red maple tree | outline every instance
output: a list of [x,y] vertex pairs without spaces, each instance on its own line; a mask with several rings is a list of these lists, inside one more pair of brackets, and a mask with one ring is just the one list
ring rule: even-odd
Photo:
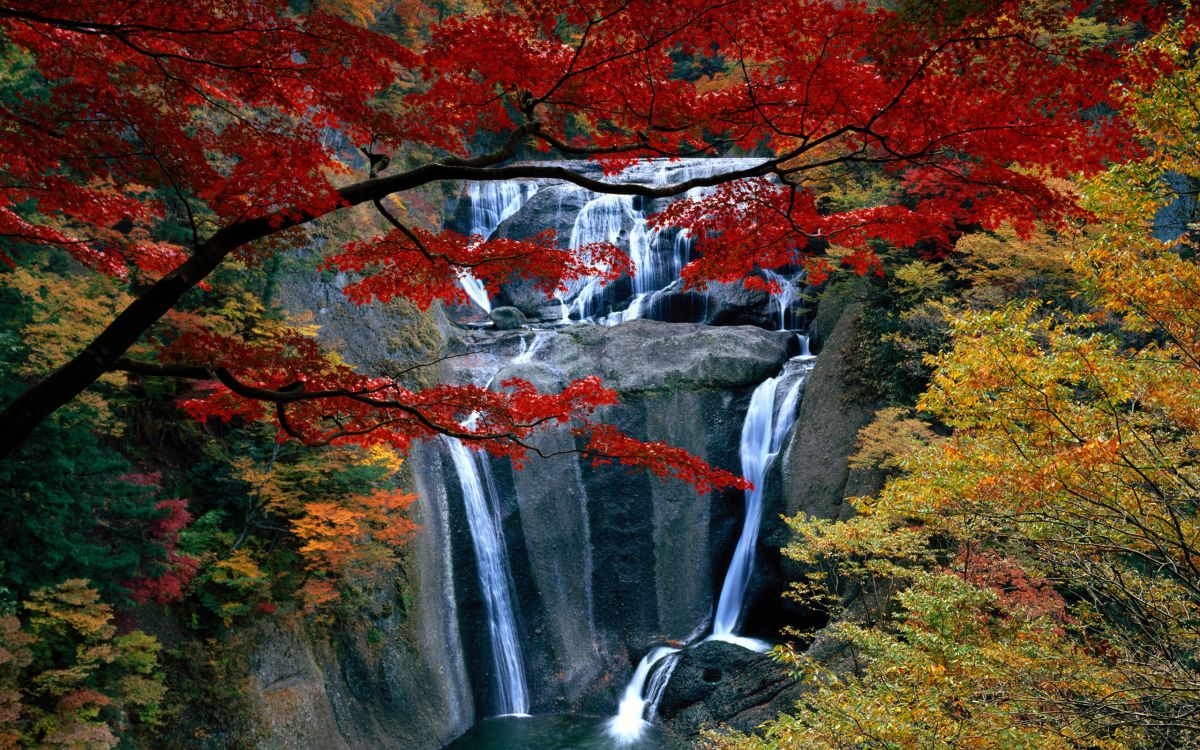
[[[196,416],[274,415],[283,433],[308,442],[385,441],[404,449],[415,439],[446,433],[519,459],[536,429],[570,423],[596,457],[640,465],[710,488],[740,481],[668,446],[640,443],[594,421],[592,412],[616,396],[591,377],[550,395],[514,380],[499,391],[443,385],[417,392],[341,365],[304,337],[257,342],[182,325],[154,360],[130,358],[130,347],[165,325],[176,302],[230,256],[258,257],[273,251],[268,239],[332,213],[372,203],[392,229],[329,253],[328,264],[360,275],[351,292],[358,302],[402,296],[421,304],[460,299],[455,269],[469,268],[492,289],[514,278],[530,279],[549,292],[606,266],[619,273],[625,260],[611,245],[564,251],[550,238],[484,241],[407,226],[383,203],[440,180],[560,179],[599,192],[667,198],[699,186],[718,187],[705,198],[675,202],[655,222],[690,227],[700,255],[684,272],[689,283],[743,279],[756,269],[790,264],[796,250],[831,242],[850,250],[844,261],[861,272],[875,267],[872,242],[944,244],[965,226],[1060,220],[1076,208],[1054,179],[1095,169],[1128,146],[1124,125],[1109,106],[1115,80],[1152,71],[1122,71],[1119,42],[1101,43],[1072,26],[1089,3],[968,0],[951,3],[778,0],[766,3],[725,0],[492,0],[443,20],[419,1],[401,0],[396,12],[429,30],[401,42],[324,12],[294,12],[284,0],[141,0],[0,0],[0,31],[11,54],[33,66],[35,86],[0,102],[0,239],[10,264],[30,245],[58,246],[98,273],[130,279],[135,298],[86,349],[10,403],[0,412],[0,456],[14,450],[43,419],[111,370],[208,382],[185,406]],[[736,148],[770,155],[757,165],[662,186],[610,181],[606,178],[641,157],[702,157]],[[886,169],[900,186],[892,198],[865,209],[831,211],[814,200],[816,188],[864,165]],[[324,136],[330,131],[375,153],[433,155],[391,165],[373,156],[370,176],[355,175]],[[606,177],[517,156],[531,149],[559,158],[587,157],[603,164]],[[1162,19],[1163,3],[1127,2],[1120,11],[1146,24]],[[181,214],[191,233],[183,245],[158,240],[161,224]],[[708,74],[681,74],[680,60],[719,60]],[[829,261],[813,257],[811,268],[823,274]]]

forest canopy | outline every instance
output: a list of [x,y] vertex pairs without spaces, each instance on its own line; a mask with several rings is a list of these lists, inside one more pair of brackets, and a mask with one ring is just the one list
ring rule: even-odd
[[[775,656],[812,683],[804,700],[753,735],[713,731],[712,747],[1184,748],[1200,737],[1197,667],[1196,380],[1200,364],[1195,248],[1197,24],[1190,2],[730,0],[345,0],[143,0],[0,0],[0,562],[0,747],[115,747],[220,715],[230,677],[245,669],[245,625],[287,609],[326,626],[371,605],[368,591],[396,571],[409,601],[413,446],[441,435],[517,465],[537,459],[539,434],[566,430],[578,455],[692,485],[698,493],[748,489],[747,480],[671,444],[637,438],[605,419],[618,393],[594,374],[546,390],[517,377],[489,386],[436,383],[429,311],[470,302],[461,280],[470,273],[490,295],[522,283],[551,299],[586,280],[616,284],[636,263],[612,241],[572,247],[551,229],[525,239],[474,236],[446,228],[441,206],[463,181],[556,180],[600,194],[676,199],[647,220],[652,231],[684,230],[695,244],[679,275],[686,290],[733,283],[753,292],[779,292],[773,271],[798,268],[816,294],[854,289],[864,310],[856,334],[860,382],[878,410],[852,459],[889,480],[843,520],[795,516],[786,553],[809,576],[792,592],[835,623],[821,635],[847,656],[834,668],[786,645]],[[410,363],[387,376],[354,366],[279,298],[281,279],[335,275],[353,305],[401,309]],[[746,156],[728,168],[658,184],[620,177],[639,161]],[[169,649],[139,621],[152,609],[178,623]]]

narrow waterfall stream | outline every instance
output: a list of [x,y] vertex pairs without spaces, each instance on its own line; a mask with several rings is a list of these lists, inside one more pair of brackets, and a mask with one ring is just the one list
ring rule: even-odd
[[[741,433],[740,454],[743,476],[755,486],[745,492],[745,520],[722,587],[714,619],[712,639],[729,641],[759,651],[766,651],[769,644],[736,635],[753,566],[761,518],[767,471],[778,454],[795,419],[796,406],[805,380],[812,367],[811,357],[802,355],[790,362],[780,376],[767,379],[754,391]],[[786,378],[794,374],[794,380],[776,409],[777,388]]]
[[[711,635],[705,640],[722,640],[759,652],[767,651],[771,646],[763,641],[736,634],[753,568],[755,549],[762,518],[762,508],[767,472],[780,450],[795,420],[799,399],[814,359],[808,350],[806,337],[801,337],[802,353],[788,362],[780,375],[766,379],[754,391],[742,426],[739,451],[743,476],[755,486],[745,492],[745,514],[741,532],[720,593]],[[622,695],[617,714],[609,722],[608,733],[622,745],[633,743],[641,738],[653,719],[654,712],[682,648],[660,647],[651,651],[640,661]],[[791,380],[781,400],[777,399],[779,386]]]
[[530,706],[521,645],[513,605],[512,584],[500,522],[497,495],[486,456],[468,451],[457,438],[445,438],[446,443],[458,475],[477,562],[480,585],[483,592],[492,649],[496,702],[494,713],[500,715],[527,714]]
[[[670,667],[669,663],[664,664],[663,669],[653,672],[660,661],[665,661],[669,658],[673,661],[680,649],[669,647],[659,647],[647,653],[638,664],[622,695],[616,716],[609,723],[609,733],[620,742],[629,743],[641,737],[649,723],[645,717],[647,706],[653,693],[648,687],[651,683],[651,672],[657,677]],[[664,678],[656,681],[660,684],[659,696],[669,677],[669,671]]]
[[[477,182],[470,183],[467,188],[471,209],[470,236],[476,236],[485,240],[490,238],[502,222],[517,212],[527,200],[537,192],[538,188],[535,182],[490,181],[481,183]],[[491,312],[491,301],[482,283],[468,271],[462,270],[459,274],[459,283],[473,303],[486,313]]]

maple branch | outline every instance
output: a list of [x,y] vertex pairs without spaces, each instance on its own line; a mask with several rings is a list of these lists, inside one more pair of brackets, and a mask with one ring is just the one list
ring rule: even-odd
[[[533,130],[533,136],[549,145],[560,153],[582,156],[594,156],[645,151],[671,158],[690,158],[716,152],[720,146],[729,143],[733,139],[721,138],[714,138],[709,145],[689,151],[670,151],[651,145],[647,136],[643,133],[638,133],[638,142],[601,147],[574,146],[540,129]],[[660,131],[667,129],[651,127]]]
[[[594,192],[657,198],[675,197],[695,188],[710,187],[735,180],[781,174],[783,164],[854,132],[874,139],[886,149],[883,134],[874,131],[876,123],[899,105],[937,57],[950,45],[1013,38],[1001,35],[951,37],[923,55],[890,98],[869,117],[855,124],[845,124],[759,164],[662,185],[605,181],[559,164],[537,163],[505,163],[515,158],[521,145],[530,137],[547,138],[530,105],[525,113],[532,119],[513,129],[503,147],[477,156],[451,156],[384,177],[376,177],[331,190],[330,200],[316,205],[293,205],[233,221],[196,245],[188,260],[142,291],[83,351],[5,406],[0,413],[0,457],[10,454],[48,416],[86,389],[171,309],[236,249],[346,207],[361,205],[439,181],[454,180],[488,181],[530,179],[560,180]],[[580,58],[563,76],[563,81],[595,70],[607,63],[641,53],[672,38],[680,29],[671,27],[654,31],[642,44],[591,62]],[[691,18],[691,22],[730,2],[714,0]],[[28,13],[0,6],[0,19]],[[568,154],[572,147],[562,142],[554,144]],[[558,89],[560,84],[553,84],[543,97]]]
[[[223,366],[209,367],[182,364],[146,362],[120,356],[108,370],[149,376],[199,380],[216,380],[237,395],[247,399],[267,402],[275,404],[281,427],[291,436],[298,439],[305,439],[302,434],[294,430],[287,421],[284,410],[287,405],[307,401],[344,398],[382,409],[400,411],[429,431],[468,441],[483,441],[507,439],[517,440],[520,434],[510,430],[480,433],[466,431],[433,421],[419,408],[407,403],[389,398],[376,398],[371,395],[396,384],[377,388],[353,390],[343,389],[307,391],[300,380],[275,389],[259,387],[242,382]],[[513,424],[517,430],[534,428],[557,417],[545,417],[531,422]],[[343,430],[328,439],[360,433],[364,431],[348,432]],[[377,424],[364,432],[369,432],[380,428],[383,424]],[[388,418],[387,423],[395,423],[397,418]]]
[[420,238],[413,231],[403,224],[390,212],[384,206],[381,199],[377,198],[371,202],[377,210],[390,224],[404,235],[417,249],[424,257],[432,263],[439,259],[453,263],[444,253],[432,253]]
[[[148,377],[165,377],[189,380],[217,381],[242,398],[273,403],[280,428],[291,437],[311,445],[312,439],[295,428],[287,417],[286,407],[290,404],[306,401],[340,398],[345,398],[375,406],[385,411],[390,409],[402,412],[402,417],[389,416],[357,428],[346,427],[333,415],[329,415],[340,429],[326,435],[317,445],[326,445],[340,438],[364,435],[407,420],[415,420],[429,431],[468,442],[508,441],[544,459],[566,455],[579,455],[607,461],[636,458],[633,454],[597,451],[586,448],[574,448],[546,451],[523,439],[519,431],[530,429],[555,421],[557,417],[546,417],[512,426],[518,431],[508,430],[479,433],[463,431],[431,420],[419,408],[391,399],[375,399],[371,395],[395,386],[394,383],[368,389],[348,390],[305,391],[300,380],[276,389],[256,387],[238,380],[227,368],[171,363],[152,362],[121,357],[108,369]],[[408,370],[431,365],[457,355],[448,355],[432,362],[418,364]]]
[[714,186],[728,181],[769,174],[784,160],[795,156],[790,153],[751,167],[712,174],[666,185],[609,182],[587,176],[563,166],[536,163],[496,166],[515,156],[518,146],[540,125],[535,121],[517,127],[501,149],[474,157],[451,157],[385,177],[371,178],[336,189],[337,205],[328,208],[292,207],[229,224],[198,245],[186,261],[141,292],[84,350],[10,402],[0,412],[0,457],[6,456],[22,444],[40,423],[87,388],[112,367],[137,340],[178,303],[181,297],[211,274],[226,257],[240,247],[309,222],[340,209],[373,201],[438,181],[467,180],[560,179],[600,193],[665,197],[682,194],[693,188]]

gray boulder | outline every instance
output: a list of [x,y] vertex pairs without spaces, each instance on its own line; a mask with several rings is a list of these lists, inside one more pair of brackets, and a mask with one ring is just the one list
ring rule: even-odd
[[501,306],[493,309],[489,315],[489,318],[497,330],[515,330],[525,325],[526,321],[526,316],[520,309],[508,306]]
[[[575,325],[564,329],[547,342],[537,358],[538,363],[551,368],[567,380],[597,375],[609,386],[621,392],[674,391],[752,387],[777,371],[787,359],[794,335],[784,332],[767,331],[752,327],[714,328],[692,324],[673,324],[649,320],[635,320],[618,326]],[[524,364],[513,364],[498,380],[512,375],[523,376]]]

